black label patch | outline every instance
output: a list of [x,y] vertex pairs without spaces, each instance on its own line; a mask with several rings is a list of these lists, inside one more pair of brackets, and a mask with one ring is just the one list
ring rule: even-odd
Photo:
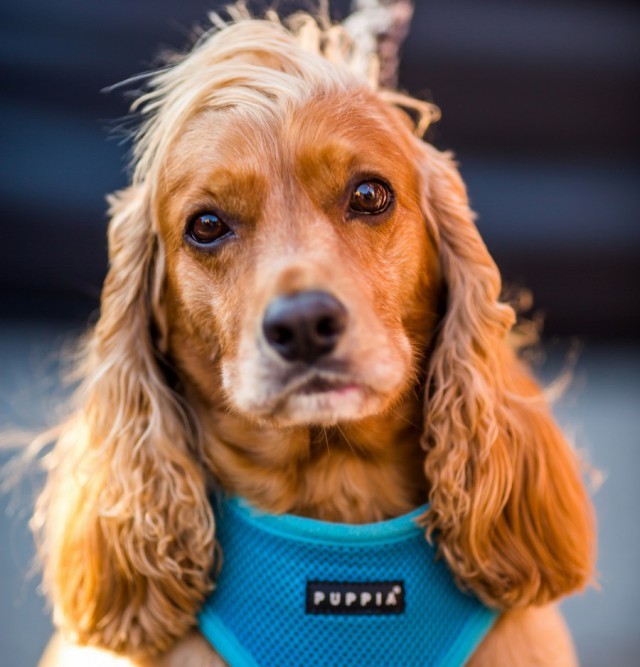
[[335,615],[387,615],[402,614],[405,609],[405,593],[403,581],[374,582],[360,582],[356,583],[308,581],[306,588],[306,614]]

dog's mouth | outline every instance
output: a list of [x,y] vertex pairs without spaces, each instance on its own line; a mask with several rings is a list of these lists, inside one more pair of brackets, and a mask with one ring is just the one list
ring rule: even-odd
[[[386,409],[399,390],[398,379],[390,372],[396,370],[387,363],[372,364],[363,371],[348,359],[332,358],[311,366],[304,364],[279,365],[275,367],[268,364],[261,365],[257,371],[249,367],[242,373],[237,392],[231,374],[223,373],[223,381],[233,405],[242,413],[253,420],[277,427],[333,426],[345,422],[356,422],[379,413]],[[248,380],[249,373],[253,376],[253,382]]]
[[292,424],[320,424],[329,425],[345,419],[350,420],[359,417],[371,394],[371,389],[347,374],[338,375],[315,372],[301,377],[292,378],[271,406],[270,417]]
[[331,379],[320,376],[315,376],[306,380],[305,382],[289,393],[289,395],[294,394],[302,395],[325,394],[331,392],[335,392],[339,394],[345,394],[358,389],[359,385],[352,381]]

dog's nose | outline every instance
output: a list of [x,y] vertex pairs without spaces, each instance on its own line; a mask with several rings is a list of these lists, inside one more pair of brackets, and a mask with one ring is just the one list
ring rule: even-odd
[[288,361],[303,361],[310,364],[333,351],[346,326],[347,312],[344,306],[331,294],[321,291],[306,291],[287,296],[277,297],[267,307],[263,321],[263,332],[268,343],[280,356]]

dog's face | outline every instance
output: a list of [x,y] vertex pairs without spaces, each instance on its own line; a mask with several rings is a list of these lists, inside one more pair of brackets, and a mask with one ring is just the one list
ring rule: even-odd
[[242,415],[279,426],[334,423],[360,419],[383,411],[416,382],[416,371],[436,320],[439,273],[437,253],[425,226],[411,138],[398,115],[364,90],[346,99],[344,93],[318,96],[258,122],[237,110],[203,113],[193,119],[171,149],[159,186],[155,212],[166,252],[171,356],[206,401],[225,403]]

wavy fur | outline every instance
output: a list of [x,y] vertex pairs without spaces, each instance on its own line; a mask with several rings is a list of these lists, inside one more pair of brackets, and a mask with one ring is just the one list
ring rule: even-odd
[[44,562],[45,587],[55,602],[55,622],[76,641],[132,654],[163,651],[192,626],[194,615],[211,587],[209,572],[212,565],[214,521],[206,494],[204,472],[198,461],[196,440],[184,407],[168,386],[158,363],[156,346],[152,337],[153,312],[158,310],[158,292],[154,290],[152,276],[157,264],[157,240],[150,232],[147,192],[141,187],[134,186],[111,199],[112,219],[109,232],[110,268],[103,290],[100,320],[87,342],[81,369],[84,380],[78,394],[79,410],[62,426],[56,447],[50,456],[48,482],[38,501],[33,525],[39,535],[40,554]]
[[425,518],[429,534],[437,539],[440,549],[461,585],[469,587],[489,605],[510,608],[549,602],[590,582],[595,552],[592,511],[582,482],[578,458],[555,425],[543,394],[509,344],[507,337],[516,319],[511,307],[499,301],[501,282],[499,272],[480,237],[469,208],[465,188],[450,155],[423,144],[423,176],[426,189],[424,206],[430,223],[437,231],[447,292],[447,305],[427,374],[423,446],[426,450],[425,471],[431,486],[429,512]]

